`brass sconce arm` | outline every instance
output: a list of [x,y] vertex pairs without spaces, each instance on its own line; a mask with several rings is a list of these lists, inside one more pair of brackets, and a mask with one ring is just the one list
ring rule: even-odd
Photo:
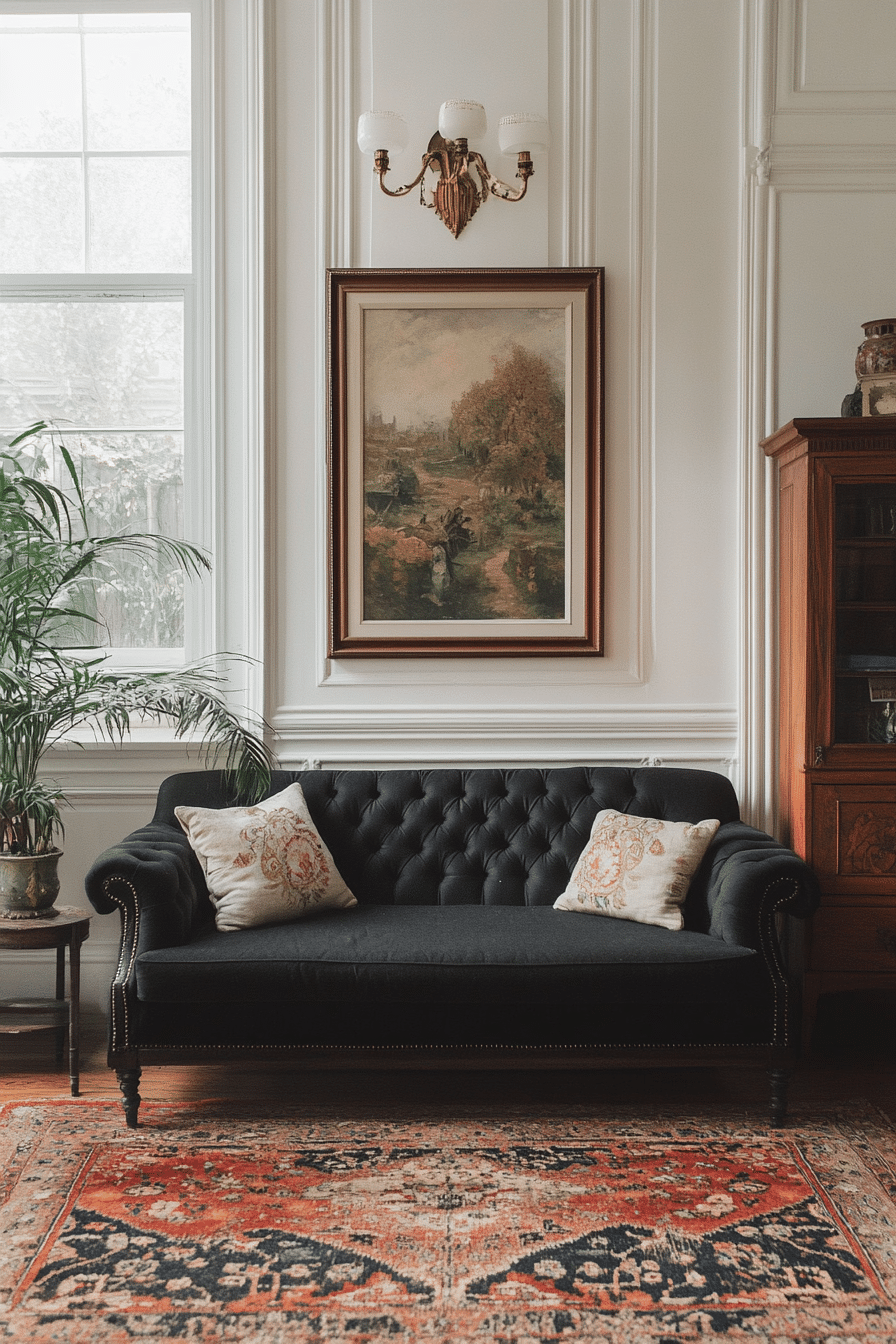
[[[534,148],[545,149],[548,143],[547,123],[541,118],[521,114],[501,119],[501,151],[518,155],[517,179],[522,183],[517,189],[492,175],[482,154],[468,148],[468,134],[482,134],[486,127],[484,110],[480,103],[444,103],[440,112],[440,128],[431,138],[416,177],[404,186],[392,188],[386,185],[385,178],[390,169],[389,148],[400,148],[407,144],[407,126],[397,114],[374,112],[363,114],[359,120],[359,144],[363,151],[374,153],[374,170],[383,193],[393,198],[407,195],[419,186],[421,204],[435,211],[456,238],[490,194],[512,203],[523,199],[534,167],[530,150],[523,147],[531,140]],[[427,200],[426,175],[430,170],[438,176],[430,197]],[[450,125],[454,136],[445,133]],[[386,147],[373,148],[378,143]]]
[[389,151],[382,149],[375,151],[374,160],[374,171],[378,176],[381,189],[386,195],[395,198],[407,195],[422,181],[427,170],[431,165],[432,156],[428,154],[424,156],[421,170],[412,182],[400,188],[390,189],[385,182],[385,174],[390,170]]
[[512,203],[523,199],[526,194],[529,178],[534,174],[534,164],[528,150],[519,151],[517,178],[521,179],[522,186],[516,189],[491,175],[481,154],[474,151],[468,157],[475,163],[482,179],[487,183],[489,192],[498,198]]

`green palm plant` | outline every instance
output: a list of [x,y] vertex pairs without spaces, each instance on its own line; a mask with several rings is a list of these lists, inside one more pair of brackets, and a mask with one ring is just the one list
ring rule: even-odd
[[263,723],[244,720],[225,700],[223,679],[213,659],[177,669],[123,674],[110,668],[101,647],[102,619],[92,610],[94,586],[117,556],[172,561],[189,574],[198,575],[211,567],[205,553],[189,543],[150,533],[91,536],[81,479],[64,442],[56,444],[67,478],[65,490],[49,482],[22,461],[22,446],[48,430],[43,420],[23,431],[0,455],[0,855],[38,855],[54,851],[56,834],[62,831],[60,808],[66,801],[60,787],[37,777],[46,752],[75,729],[87,725],[106,739],[120,741],[127,735],[133,715],[169,724],[177,736],[201,740],[206,759],[215,758],[231,773],[234,791],[251,799],[262,795],[270,777],[271,757],[262,735]]

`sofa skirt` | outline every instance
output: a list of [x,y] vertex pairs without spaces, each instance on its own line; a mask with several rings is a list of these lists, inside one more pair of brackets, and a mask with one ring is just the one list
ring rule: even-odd
[[213,1050],[217,1048],[404,1049],[581,1049],[756,1046],[783,1044],[782,1024],[768,995],[762,1000],[713,1007],[683,1002],[671,1005],[658,1024],[655,1005],[582,1005],[515,1003],[481,1005],[416,1003],[367,1005],[362,1011],[347,1005],[302,1005],[272,1001],[263,1008],[258,1005],[138,1004],[133,1044],[140,1048]]

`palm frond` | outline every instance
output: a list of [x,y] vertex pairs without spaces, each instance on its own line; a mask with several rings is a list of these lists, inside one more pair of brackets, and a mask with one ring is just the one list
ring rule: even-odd
[[107,538],[88,538],[79,544],[79,551],[72,565],[66,572],[64,581],[70,582],[76,579],[88,568],[104,560],[111,553],[118,555],[129,555],[142,559],[159,559],[179,565],[183,569],[198,576],[204,571],[211,571],[211,561],[204,551],[190,543],[156,534],[129,533]]
[[[29,474],[18,457],[7,451],[1,455],[11,465],[11,474],[3,473],[0,495],[0,514],[6,527],[9,522],[16,523],[27,533],[35,523],[40,531],[46,531],[47,519],[51,520],[57,537],[72,537],[71,506],[67,494],[58,486]],[[70,454],[61,442],[57,445],[70,476],[78,505],[77,512],[86,521],[82,486]],[[9,445],[10,450],[33,437],[38,437],[49,429],[47,422],[39,421],[14,438]],[[29,504],[38,505],[39,513],[35,515],[29,508]],[[50,530],[46,533],[52,536],[54,531]]]
[[133,715],[170,725],[177,739],[197,739],[203,759],[208,763],[215,761],[230,775],[233,792],[249,801],[256,801],[269,786],[273,757],[262,736],[266,725],[259,718],[242,716],[229,705],[222,691],[224,682],[211,659],[185,668],[122,677],[90,668],[82,669],[79,701],[94,700],[91,716],[101,722],[107,737],[120,740],[127,735]]
[[66,800],[59,786],[37,779],[46,751],[84,725],[109,740],[120,743],[127,737],[134,717],[169,725],[176,737],[195,741],[205,761],[218,763],[229,773],[234,794],[254,802],[268,787],[273,758],[264,738],[266,726],[260,719],[237,712],[225,697],[227,682],[214,659],[167,671],[123,675],[110,670],[106,657],[84,639],[90,630],[104,627],[91,602],[98,579],[107,585],[116,582],[111,560],[123,557],[162,562],[197,577],[211,567],[206,553],[190,543],[147,532],[90,537],[83,485],[65,444],[55,444],[72,486],[65,491],[30,472],[12,450],[50,430],[42,420],[18,435],[0,457],[0,851],[30,853],[46,851],[61,826],[59,810]]

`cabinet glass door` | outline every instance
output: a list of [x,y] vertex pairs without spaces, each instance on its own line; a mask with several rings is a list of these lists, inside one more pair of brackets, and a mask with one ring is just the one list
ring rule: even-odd
[[896,483],[840,483],[835,488],[835,742],[845,744],[896,744]]

